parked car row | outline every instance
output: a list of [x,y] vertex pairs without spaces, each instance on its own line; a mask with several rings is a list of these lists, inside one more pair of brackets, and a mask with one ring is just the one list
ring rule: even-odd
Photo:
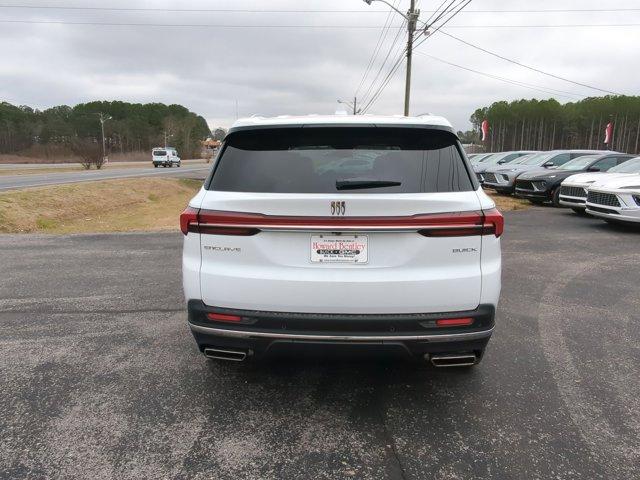
[[640,223],[640,157],[630,154],[607,151],[581,150],[556,150],[545,152],[516,151],[474,155],[471,160],[479,180],[485,188],[490,188],[505,194],[513,194],[517,197],[526,199],[536,204],[550,203],[557,207],[563,206],[571,208],[578,214],[589,214],[614,223]]

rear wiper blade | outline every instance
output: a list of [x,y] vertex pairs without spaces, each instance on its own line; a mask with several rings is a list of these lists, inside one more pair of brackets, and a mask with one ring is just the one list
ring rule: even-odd
[[350,190],[361,189],[380,188],[385,187],[400,186],[403,182],[388,180],[360,179],[349,179],[345,180],[336,180],[336,186],[337,190]]

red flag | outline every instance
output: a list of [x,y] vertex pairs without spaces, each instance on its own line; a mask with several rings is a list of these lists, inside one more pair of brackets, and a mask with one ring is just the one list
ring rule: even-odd
[[486,119],[482,121],[481,127],[482,139],[481,139],[484,143],[488,137],[489,127],[489,123]]
[[606,127],[605,130],[605,136],[604,143],[608,145],[611,141],[613,132],[613,123],[609,122]]

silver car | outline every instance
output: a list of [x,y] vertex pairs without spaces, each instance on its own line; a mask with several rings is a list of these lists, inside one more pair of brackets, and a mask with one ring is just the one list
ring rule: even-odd
[[544,171],[545,169],[556,168],[580,156],[597,154],[607,152],[591,150],[553,150],[555,151],[542,152],[532,155],[523,161],[517,164],[497,165],[492,166],[486,169],[483,175],[484,177],[483,186],[490,188],[502,193],[513,193],[515,189],[515,182],[518,176],[523,173],[537,170]]
[[497,153],[487,158],[483,161],[472,165],[475,173],[482,184],[485,181],[484,174],[487,169],[494,166],[510,163],[519,158],[525,155],[537,152],[529,151],[511,151],[507,152]]

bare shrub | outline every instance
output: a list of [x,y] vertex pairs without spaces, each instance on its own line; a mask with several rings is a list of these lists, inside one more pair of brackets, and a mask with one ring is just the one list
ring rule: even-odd
[[71,148],[74,154],[80,158],[80,162],[83,168],[89,170],[93,164],[98,170],[104,165],[104,159],[102,151],[102,146],[98,143],[94,141],[85,139],[76,139],[71,144]]

